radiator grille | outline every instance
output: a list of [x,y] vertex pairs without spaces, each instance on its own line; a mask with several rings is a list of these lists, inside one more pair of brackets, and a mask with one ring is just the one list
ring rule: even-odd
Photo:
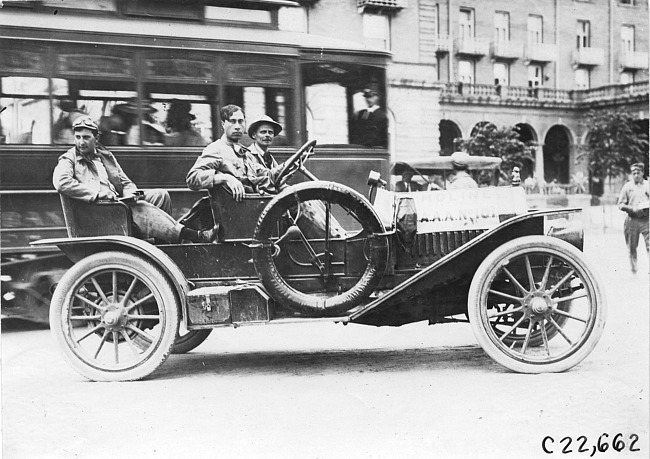
[[467,243],[484,232],[486,230],[466,230],[462,231],[437,232],[422,234],[417,234],[414,241],[410,246],[397,248],[397,268],[409,268],[429,265]]

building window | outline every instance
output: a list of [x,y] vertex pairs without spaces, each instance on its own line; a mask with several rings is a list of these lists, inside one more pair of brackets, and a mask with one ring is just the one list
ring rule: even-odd
[[497,42],[505,42],[509,41],[510,24],[509,23],[509,13],[505,12],[496,12],[494,18],[494,40]]
[[529,44],[536,44],[543,43],[543,17],[534,15],[529,15],[527,25],[527,40]]
[[635,49],[635,31],[634,26],[628,25],[623,25],[621,28],[621,53],[626,54],[633,52]]
[[629,84],[634,83],[634,72],[630,71],[622,71],[620,75],[620,83],[623,84]]
[[458,63],[458,80],[463,83],[474,84],[474,62],[467,60],[460,60]]
[[459,19],[459,38],[462,40],[473,40],[474,36],[474,11],[470,9],[461,9]]
[[590,86],[590,79],[589,70],[584,68],[579,68],[575,70],[575,89],[588,89]]
[[583,21],[579,20],[577,23],[577,30],[576,39],[577,49],[586,48],[590,47],[590,25],[589,21]]
[[500,86],[509,86],[509,65],[505,63],[497,62],[493,64],[494,79],[495,85]]
[[619,3],[623,5],[628,5],[632,6],[635,5],[635,0],[619,0]]
[[542,86],[543,80],[543,71],[542,66],[538,65],[528,65],[528,87],[531,88]]
[[363,30],[364,42],[367,46],[381,49],[390,50],[390,19],[388,15],[363,14]]

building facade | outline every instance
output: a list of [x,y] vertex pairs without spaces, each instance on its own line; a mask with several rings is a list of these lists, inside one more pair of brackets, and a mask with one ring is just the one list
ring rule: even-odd
[[482,123],[516,127],[523,140],[535,141],[538,145],[534,170],[524,170],[524,177],[533,175],[540,180],[567,184],[588,174],[586,166],[576,161],[578,148],[589,134],[584,117],[589,110],[623,107],[637,114],[639,130],[648,131],[648,0],[542,0],[525,2],[465,0],[356,0],[321,0],[310,8],[309,31],[326,34],[332,21],[351,21],[341,27],[348,40],[362,40],[369,46],[382,46],[391,51],[393,59],[388,71],[388,107],[392,117],[391,146],[395,159],[408,160],[411,156],[451,154],[455,137],[468,138],[476,126]]

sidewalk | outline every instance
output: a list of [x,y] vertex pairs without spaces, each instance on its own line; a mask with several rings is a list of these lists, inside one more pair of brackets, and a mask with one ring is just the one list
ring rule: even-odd
[[586,230],[601,231],[602,233],[615,232],[621,233],[622,238],[623,224],[626,216],[624,212],[620,211],[616,205],[601,205],[597,206],[583,207],[583,224]]

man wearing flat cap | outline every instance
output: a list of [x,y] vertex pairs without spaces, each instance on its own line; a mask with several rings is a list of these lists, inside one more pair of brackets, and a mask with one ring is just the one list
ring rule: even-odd
[[266,114],[249,125],[248,130],[248,135],[255,141],[250,147],[250,152],[257,161],[268,169],[271,169],[279,165],[269,151],[269,148],[275,138],[282,130],[282,126]]
[[[114,200],[135,195],[138,189],[121,168],[113,154],[97,142],[99,131],[98,125],[88,116],[83,116],[74,121],[72,128],[75,146],[59,157],[58,162],[53,174],[53,184],[58,192],[71,198],[90,203],[97,201]],[[201,231],[190,229],[175,221],[170,215],[172,210],[171,200],[167,191],[160,189],[144,190],[144,199],[128,201],[137,236],[173,243],[184,240],[208,243],[216,239],[216,229]]]
[[627,213],[627,215],[624,225],[624,233],[626,244],[628,248],[630,263],[632,272],[636,274],[637,268],[637,249],[639,242],[639,235],[643,235],[646,250],[650,255],[649,236],[649,212],[650,194],[648,185],[648,181],[644,179],[644,163],[636,163],[631,166],[632,179],[625,183],[621,191],[618,202],[619,209]]
[[464,152],[459,151],[453,153],[451,156],[451,164],[455,174],[453,180],[448,184],[447,188],[448,190],[455,189],[465,189],[478,188],[478,184],[468,172],[470,155]]
[[380,96],[377,90],[371,89],[366,89],[362,92],[368,107],[355,113],[350,136],[350,143],[353,144],[371,147],[387,147],[388,141],[388,119],[384,109],[379,106]]

